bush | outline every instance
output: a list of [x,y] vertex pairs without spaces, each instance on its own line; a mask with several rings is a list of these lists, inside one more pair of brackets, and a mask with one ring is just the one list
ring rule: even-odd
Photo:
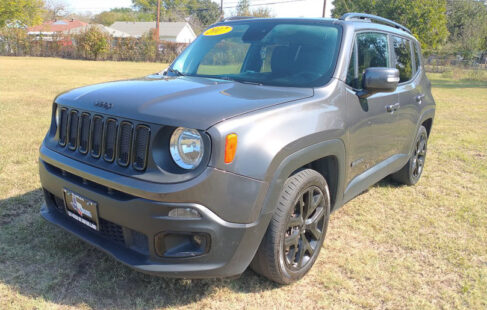
[[464,80],[475,81],[486,81],[487,79],[486,75],[485,77],[485,72],[482,71],[477,69],[473,69],[475,70],[468,70],[466,75],[467,76],[463,78]]
[[114,38],[105,33],[99,27],[93,26],[82,33],[70,36],[60,35],[38,36],[27,35],[26,30],[18,28],[6,28],[0,29],[0,55],[13,56],[61,57],[63,58],[80,59],[127,61],[154,61],[167,63],[172,62],[177,55],[183,51],[187,44],[164,41],[158,45],[151,33],[141,38]]
[[105,54],[109,51],[109,47],[110,37],[96,26],[90,27],[84,32],[76,36],[77,46],[81,54],[83,54],[86,58],[90,59],[97,60],[99,56],[103,56]]

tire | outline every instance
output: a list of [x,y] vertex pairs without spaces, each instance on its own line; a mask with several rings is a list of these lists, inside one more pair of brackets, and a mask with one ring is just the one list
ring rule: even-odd
[[426,157],[428,136],[426,128],[423,126],[421,126],[416,137],[413,152],[410,158],[407,163],[402,169],[395,173],[391,176],[393,180],[401,184],[410,185],[415,185],[419,180],[422,174],[424,167]]
[[302,278],[312,267],[318,256],[326,234],[330,212],[330,196],[327,182],[320,173],[310,169],[305,169],[291,176],[285,182],[279,198],[275,212],[259,248],[250,266],[257,273],[275,282],[282,284],[289,284]]

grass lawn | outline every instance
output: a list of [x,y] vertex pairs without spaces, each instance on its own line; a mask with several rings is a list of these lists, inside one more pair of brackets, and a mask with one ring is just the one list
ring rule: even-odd
[[487,309],[487,81],[457,81],[440,74],[431,75],[437,107],[426,166],[422,179],[416,187],[402,187],[383,181],[333,214],[323,249],[313,269],[302,281],[288,286],[277,286],[248,270],[238,279],[192,280],[164,279],[135,272],[41,219],[39,212],[42,201],[38,172],[38,148],[49,126],[52,101],[56,94],[68,89],[92,83],[147,75],[164,69],[162,64],[75,61],[49,58],[18,58],[0,57],[0,309],[93,309],[212,308],[288,309],[297,306],[303,309],[329,308],[338,309],[372,308],[389,309]]

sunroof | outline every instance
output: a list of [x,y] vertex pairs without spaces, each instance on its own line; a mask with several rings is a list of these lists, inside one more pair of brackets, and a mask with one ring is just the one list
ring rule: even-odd
[[57,21],[52,24],[56,25],[66,25],[68,24],[64,21],[60,20],[61,21]]

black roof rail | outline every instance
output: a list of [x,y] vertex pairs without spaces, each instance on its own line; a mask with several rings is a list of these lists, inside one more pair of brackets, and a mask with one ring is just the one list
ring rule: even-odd
[[221,20],[222,22],[238,20],[242,20],[255,18],[256,17],[248,16],[231,16],[233,17],[223,18]]
[[370,14],[360,13],[347,13],[343,15],[338,19],[346,21],[355,19],[364,20],[375,21],[394,27],[402,30],[410,34],[412,34],[410,30],[404,26],[391,20],[385,18]]

